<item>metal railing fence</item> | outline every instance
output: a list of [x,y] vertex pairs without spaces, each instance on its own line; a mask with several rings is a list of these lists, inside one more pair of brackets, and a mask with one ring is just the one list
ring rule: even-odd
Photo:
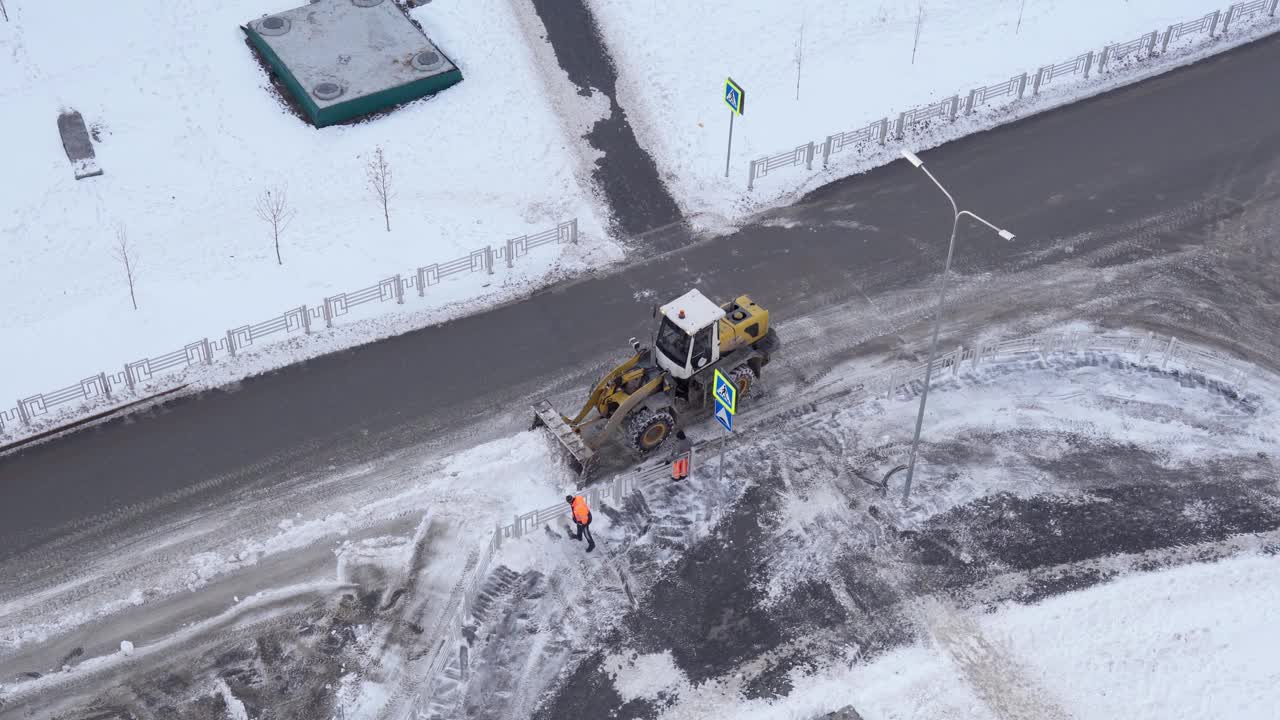
[[321,320],[326,328],[332,328],[336,320],[363,305],[393,302],[404,305],[406,292],[416,290],[418,297],[425,297],[427,289],[454,275],[476,273],[494,274],[498,262],[512,269],[515,260],[543,246],[577,243],[579,223],[573,218],[541,233],[511,238],[498,247],[485,246],[455,260],[418,267],[413,274],[389,276],[367,287],[326,297],[317,305],[301,305],[257,323],[231,328],[218,338],[203,337],[165,354],[128,362],[120,370],[101,372],[59,389],[18,399],[15,406],[0,409],[0,437],[13,436],[17,439],[41,431],[40,420],[74,421],[78,417],[138,398],[139,385],[154,382],[160,375],[171,374],[198,365],[211,365],[220,358],[233,358],[267,338],[286,337],[290,335],[311,335]]
[[1208,43],[1231,31],[1239,30],[1246,19],[1274,18],[1280,0],[1252,0],[1233,4],[1224,11],[1214,11],[1194,20],[1168,26],[1164,31],[1154,30],[1132,40],[1107,45],[1098,51],[1091,50],[1063,62],[1043,66],[1033,72],[1025,72],[993,85],[973,89],[964,95],[954,95],[937,102],[900,112],[893,122],[886,117],[855,130],[833,134],[820,141],[804,143],[782,152],[749,161],[747,189],[754,190],[755,181],[779,169],[801,165],[812,171],[815,157],[821,157],[824,169],[828,166],[832,155],[848,148],[861,149],[872,144],[884,145],[889,137],[902,141],[908,131],[940,121],[954,122],[958,117],[971,115],[979,104],[1006,99],[1013,103],[1023,99],[1029,86],[1034,97],[1056,78],[1079,76],[1086,80],[1094,70],[1099,74],[1113,70],[1118,62],[1153,57],[1168,52],[1171,42],[1193,35]]

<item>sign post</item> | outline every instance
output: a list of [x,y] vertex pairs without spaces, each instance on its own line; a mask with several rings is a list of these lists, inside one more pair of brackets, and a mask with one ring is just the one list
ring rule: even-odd
[[726,429],[726,435],[722,437],[718,467],[718,484],[722,481],[723,477],[725,446],[728,434],[732,433],[736,406],[737,387],[717,368],[714,372],[714,379],[713,392],[715,404],[715,419]]
[[743,114],[745,109],[745,91],[731,78],[727,78],[724,87],[724,100],[731,110],[726,161],[725,178],[729,177],[729,170],[731,153],[734,117]]

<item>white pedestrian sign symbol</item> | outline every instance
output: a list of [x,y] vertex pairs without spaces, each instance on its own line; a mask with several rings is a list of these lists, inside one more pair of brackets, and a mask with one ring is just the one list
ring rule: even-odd
[[727,406],[731,404],[732,400],[728,386],[722,385],[718,390],[718,396],[722,402]]

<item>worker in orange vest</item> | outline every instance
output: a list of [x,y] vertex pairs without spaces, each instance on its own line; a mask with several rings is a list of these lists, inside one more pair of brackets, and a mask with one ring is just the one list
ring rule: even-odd
[[594,549],[595,545],[589,526],[593,518],[584,496],[565,495],[566,502],[570,505],[572,517],[577,528],[575,539],[580,541],[585,537],[588,543],[586,550],[590,552]]

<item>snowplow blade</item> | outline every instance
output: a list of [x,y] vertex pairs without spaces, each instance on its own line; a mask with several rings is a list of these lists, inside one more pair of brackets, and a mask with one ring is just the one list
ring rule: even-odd
[[572,468],[581,475],[587,473],[595,460],[595,452],[587,446],[581,435],[573,430],[561,415],[551,405],[545,398],[533,406],[535,416],[532,428],[544,427],[554,436],[560,445],[567,452]]

